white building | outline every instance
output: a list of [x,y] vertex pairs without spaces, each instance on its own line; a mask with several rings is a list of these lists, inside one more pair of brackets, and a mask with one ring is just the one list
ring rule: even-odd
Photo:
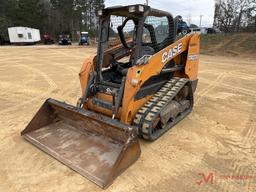
[[27,27],[10,27],[12,28],[8,28],[8,32],[10,41],[12,43],[24,43],[26,44],[39,42],[41,40],[40,35],[40,31],[37,29],[35,29]]

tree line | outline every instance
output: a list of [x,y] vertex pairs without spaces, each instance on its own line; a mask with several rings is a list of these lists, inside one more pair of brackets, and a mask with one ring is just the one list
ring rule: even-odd
[[221,31],[226,32],[256,32],[256,0],[215,0],[215,6],[214,23],[214,27],[219,28]]
[[92,35],[96,34],[97,26],[97,21],[96,12],[100,9],[104,8],[104,0],[0,0],[0,36],[8,36],[7,31],[7,27],[20,26],[29,27],[39,29],[42,35],[46,33],[56,37],[60,34],[69,34],[75,36],[78,31],[88,31]]

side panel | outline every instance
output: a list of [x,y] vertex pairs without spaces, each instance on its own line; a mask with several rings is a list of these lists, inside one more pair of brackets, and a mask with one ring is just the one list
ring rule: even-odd
[[81,68],[79,75],[80,82],[82,91],[82,95],[83,95],[87,86],[87,84],[90,72],[94,71],[95,62],[94,61],[95,56],[91,56],[93,57],[90,57],[86,59],[85,60]]
[[161,72],[162,68],[172,59],[176,57],[188,49],[189,41],[194,34],[189,34],[162,50],[157,53],[151,57],[147,64],[143,65],[138,65],[133,67],[129,69],[125,86],[125,91],[122,106],[121,122],[128,124],[130,124],[136,113],[138,109],[146,103],[150,97],[144,98],[135,102],[134,99],[135,94],[137,93],[145,81],[152,76],[157,75]]
[[197,33],[195,33],[191,38],[189,43],[188,52],[187,60],[185,70],[185,72],[188,77],[191,81],[197,80],[198,72],[199,59],[200,47],[200,35]]

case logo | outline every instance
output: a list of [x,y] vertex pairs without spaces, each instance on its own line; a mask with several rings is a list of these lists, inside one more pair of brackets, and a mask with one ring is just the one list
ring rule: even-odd
[[162,63],[164,63],[170,60],[175,56],[181,52],[182,50],[182,43],[179,43],[179,44],[170,49],[165,51],[162,55]]

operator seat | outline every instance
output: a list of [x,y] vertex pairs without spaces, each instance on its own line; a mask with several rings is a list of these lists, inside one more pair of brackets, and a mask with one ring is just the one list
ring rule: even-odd
[[[155,51],[152,47],[148,46],[141,46],[141,54],[142,56],[147,55],[152,55],[156,52]],[[127,65],[128,67],[124,67],[124,68],[119,65],[118,71],[124,76],[126,76],[130,65]],[[130,62],[128,63],[134,64],[133,61],[134,57],[132,52],[132,54],[130,58]]]

